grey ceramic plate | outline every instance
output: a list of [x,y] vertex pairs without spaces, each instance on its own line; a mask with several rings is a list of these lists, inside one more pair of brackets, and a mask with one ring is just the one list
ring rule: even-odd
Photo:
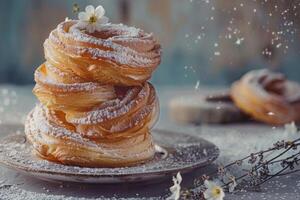
[[157,152],[153,160],[139,166],[119,168],[86,168],[71,166],[67,166],[46,161],[36,157],[31,152],[32,150],[24,135],[16,134],[10,135],[0,142],[0,163],[9,168],[15,169],[27,175],[33,176],[37,178],[55,181],[66,181],[92,183],[109,183],[132,182],[136,182],[169,177],[179,171],[183,173],[189,172],[196,168],[206,166],[217,158],[219,154],[219,149],[213,144],[203,139],[189,135],[159,130],[154,130],[152,133],[157,144],[168,152],[167,156]]

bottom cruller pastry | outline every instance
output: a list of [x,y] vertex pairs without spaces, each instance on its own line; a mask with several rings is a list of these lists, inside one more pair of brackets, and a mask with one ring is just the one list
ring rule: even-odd
[[41,158],[60,163],[71,165],[94,167],[110,167],[129,166],[144,162],[153,158],[155,152],[154,145],[150,131],[157,118],[159,110],[158,103],[153,87],[149,83],[145,83],[145,87],[134,87],[126,90],[126,94],[113,100],[108,103],[104,103],[99,107],[87,112],[78,112],[72,113],[50,110],[41,104],[37,105],[28,116],[25,125],[25,132],[28,139],[33,145],[34,152]]

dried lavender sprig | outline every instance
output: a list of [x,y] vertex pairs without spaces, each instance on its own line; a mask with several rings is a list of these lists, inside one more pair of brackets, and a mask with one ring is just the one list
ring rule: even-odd
[[[222,183],[224,188],[228,187],[231,184],[235,181],[246,182],[247,184],[247,179],[257,179],[253,181],[255,182],[248,181],[248,185],[257,186],[262,184],[275,177],[293,173],[300,171],[300,170],[293,170],[294,168],[290,166],[299,165],[298,162],[300,159],[300,151],[286,158],[278,159],[286,155],[293,150],[297,149],[298,146],[300,146],[300,138],[293,141],[279,141],[274,144],[274,146],[266,150],[253,153],[239,160],[230,163],[224,166],[219,166],[218,170],[208,175],[204,175],[201,180],[207,179],[210,177],[217,175]],[[250,170],[241,169],[248,172],[240,176],[226,182],[223,177],[229,178],[227,177],[232,176],[229,172],[230,172],[230,167],[235,166],[241,166],[246,159],[248,162],[252,166]],[[276,173],[270,174],[268,167],[280,163],[282,168],[278,171]],[[277,155],[273,157],[268,160],[265,160],[265,157],[268,157],[272,154],[277,153],[279,151]],[[288,166],[282,166],[282,163],[288,163]],[[200,185],[195,184],[197,188]],[[259,161],[257,161],[257,157],[259,157]],[[266,156],[267,153],[271,153],[270,154]]]

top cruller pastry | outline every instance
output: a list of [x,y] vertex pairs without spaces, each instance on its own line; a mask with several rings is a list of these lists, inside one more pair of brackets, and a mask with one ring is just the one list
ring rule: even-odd
[[140,85],[151,78],[152,73],[160,63],[161,57],[161,47],[152,35],[134,27],[130,27],[120,24],[103,24],[94,32],[90,33],[82,28],[80,21],[73,20],[63,22],[54,30],[50,34],[49,38],[45,41],[44,45],[45,55],[47,62],[59,69],[69,73],[69,77],[67,81],[72,81],[73,76],[81,78],[84,81],[100,82],[102,84],[129,86]]
[[35,72],[36,85],[33,91],[41,103],[36,106],[28,115],[25,125],[26,136],[33,145],[34,152],[41,158],[64,164],[91,167],[113,167],[134,165],[152,159],[155,153],[153,141],[150,131],[157,119],[159,114],[158,101],[154,87],[147,80],[151,78],[152,73],[160,63],[161,55],[161,47],[152,35],[134,27],[129,27],[125,25],[108,23],[103,7],[99,5],[96,9],[92,6],[87,6],[85,12],[79,13],[79,20],[68,20],[59,24],[56,29],[51,32],[44,44],[44,48],[46,60]]

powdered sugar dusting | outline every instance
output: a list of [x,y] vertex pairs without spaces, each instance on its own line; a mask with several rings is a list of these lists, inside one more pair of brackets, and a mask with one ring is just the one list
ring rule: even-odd
[[[64,22],[58,25],[57,29],[51,32],[49,39],[54,42],[59,44],[68,50],[75,49],[68,52],[74,52],[76,56],[88,53],[90,57],[94,59],[109,59],[117,63],[124,65],[128,65],[138,67],[151,67],[156,66],[160,63],[161,51],[160,45],[154,39],[152,34],[148,34],[141,30],[134,27],[129,27],[122,24],[107,24],[103,26],[101,33],[103,38],[90,35],[79,29],[77,25],[77,21],[67,21],[69,22]],[[56,31],[63,37],[67,39],[65,40],[57,36]],[[92,47],[87,47],[86,43],[94,45]],[[74,47],[73,43],[65,41],[74,41],[76,42]]]
[[98,83],[94,82],[75,83],[69,84],[60,83],[52,79],[48,76],[44,76],[39,70],[36,70],[35,73],[35,80],[40,83],[50,86],[53,90],[55,90],[63,92],[72,92],[76,91],[77,92],[82,91],[86,91],[90,92],[97,89],[102,88],[105,92],[105,90],[109,91],[113,90],[113,86],[102,85]]

